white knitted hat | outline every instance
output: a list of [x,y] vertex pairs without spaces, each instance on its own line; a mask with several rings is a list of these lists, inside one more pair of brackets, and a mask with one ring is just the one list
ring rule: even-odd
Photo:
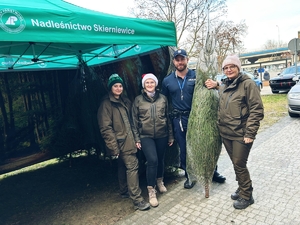
[[238,57],[237,55],[228,55],[225,59],[222,64],[222,69],[227,65],[231,64],[236,65],[239,69],[241,72],[241,62]]
[[142,86],[144,89],[144,84],[147,79],[153,79],[155,82],[157,87],[158,83],[158,79],[157,78],[154,74],[150,73],[147,73],[149,74],[144,74],[142,77]]

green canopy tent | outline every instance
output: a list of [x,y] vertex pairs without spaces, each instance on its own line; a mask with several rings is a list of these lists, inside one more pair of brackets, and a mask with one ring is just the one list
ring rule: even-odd
[[109,62],[113,60],[139,54],[159,48],[161,46],[176,46],[176,30],[173,22],[168,22],[122,17],[98,12],[82,8],[60,0],[33,0],[24,2],[23,0],[2,0],[0,3],[0,71],[9,71],[19,69],[27,69],[31,70],[35,69],[60,68],[76,68],[80,62],[86,62],[87,65],[95,65]]
[[[70,148],[70,142],[76,149],[81,143],[83,147],[93,146],[98,130],[96,118],[99,97],[106,92],[104,83],[108,77],[100,77],[104,74],[108,76],[113,72],[118,72],[115,67],[113,71],[107,70],[102,73],[99,68],[105,64],[109,65],[117,60],[123,68],[119,71],[125,71],[123,75],[128,90],[138,89],[136,75],[141,71],[129,72],[125,73],[127,68],[121,63],[124,58],[135,56],[142,56],[166,46],[176,46],[176,30],[173,22],[168,22],[122,17],[102,13],[82,8],[60,0],[0,0],[0,70],[1,76],[13,74],[17,76],[22,73],[26,76],[35,77],[31,73],[37,74],[40,78],[43,74],[47,75],[49,69],[55,69],[58,75],[53,82],[57,82],[57,79],[66,79],[69,69],[79,69],[79,76],[74,76],[72,71],[73,82],[69,82],[63,86],[46,86],[47,82],[40,82],[41,89],[37,89],[38,85],[32,90],[33,85],[25,83],[29,78],[25,82],[24,90],[29,100],[34,94],[39,95],[38,90],[50,100],[50,95],[59,91],[64,93],[60,101],[55,101],[60,108],[56,110],[51,104],[37,105],[40,113],[48,112],[47,119],[56,121],[57,115],[63,117],[63,125],[57,127],[61,135],[53,139],[59,142],[66,141],[68,145],[61,147],[65,149]],[[36,110],[28,108],[22,115],[27,116],[29,122],[21,123],[17,129],[30,128],[26,134],[37,132],[32,129]],[[12,130],[10,137],[4,140],[16,140],[16,132]],[[162,57],[158,55],[153,61],[158,62],[163,61]],[[98,69],[96,77],[92,72],[91,67]],[[73,135],[71,140],[64,136],[68,133]],[[72,96],[71,89],[68,85],[72,86],[74,94]],[[142,62],[137,60],[130,65]],[[23,140],[28,143],[27,135]],[[38,131],[40,124],[35,124]],[[15,73],[1,73],[3,72],[17,72]],[[4,100],[3,102],[3,109],[5,112]],[[149,62],[150,57],[144,61]],[[61,69],[68,69],[63,71],[61,74]]]

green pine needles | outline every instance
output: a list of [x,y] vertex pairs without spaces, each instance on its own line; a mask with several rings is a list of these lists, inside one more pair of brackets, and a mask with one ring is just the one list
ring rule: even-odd
[[211,183],[213,175],[221,149],[221,137],[220,137],[217,125],[218,97],[215,90],[210,90],[203,86],[203,83],[197,82],[195,87],[193,99],[192,110],[189,119],[187,135],[187,161],[188,171],[192,171],[192,172],[200,182],[204,185],[208,185]]
[[206,46],[200,54],[197,71],[197,78],[195,86],[192,105],[192,109],[189,118],[187,133],[187,168],[188,172],[194,175],[205,187],[205,197],[209,196],[208,191],[217,162],[221,151],[222,144],[217,125],[218,101],[218,94],[217,90],[213,89],[210,90],[205,87],[204,82],[209,78],[213,78],[216,74],[216,66],[214,52],[214,40],[212,36],[208,34],[206,42]]

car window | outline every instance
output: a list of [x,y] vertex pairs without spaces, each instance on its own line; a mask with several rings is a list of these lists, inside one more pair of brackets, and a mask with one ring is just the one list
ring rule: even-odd
[[223,75],[217,75],[216,78],[217,81],[221,81],[221,80],[223,77]]
[[254,75],[247,73],[245,74],[253,80],[255,79],[254,76]]
[[[284,70],[283,71],[280,75],[291,74],[296,73],[296,67],[294,66],[290,67],[289,67]],[[297,66],[297,72],[300,73],[300,66]]]
[[252,79],[252,80],[257,79],[254,75],[248,72],[242,72],[245,74]]

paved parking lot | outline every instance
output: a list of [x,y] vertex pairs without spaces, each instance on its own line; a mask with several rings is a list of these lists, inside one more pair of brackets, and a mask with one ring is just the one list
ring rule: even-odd
[[269,85],[265,86],[267,85],[263,86],[263,88],[261,90],[261,95],[272,95],[273,94]]
[[237,210],[233,208],[230,195],[237,187],[233,169],[229,157],[223,148],[218,163],[220,173],[227,178],[226,182],[222,184],[213,183],[211,186],[209,199],[204,197],[204,187],[198,182],[193,189],[188,190],[183,188],[183,181],[171,190],[159,197],[160,205],[147,211],[137,211],[115,224],[120,225],[142,225],[146,224],[169,225],[193,224],[214,225],[251,225],[255,224],[260,225],[300,225],[300,143],[299,139],[300,133],[300,118],[291,118],[287,116],[271,127],[259,133],[251,151],[248,165],[253,183],[255,203],[244,210]]

